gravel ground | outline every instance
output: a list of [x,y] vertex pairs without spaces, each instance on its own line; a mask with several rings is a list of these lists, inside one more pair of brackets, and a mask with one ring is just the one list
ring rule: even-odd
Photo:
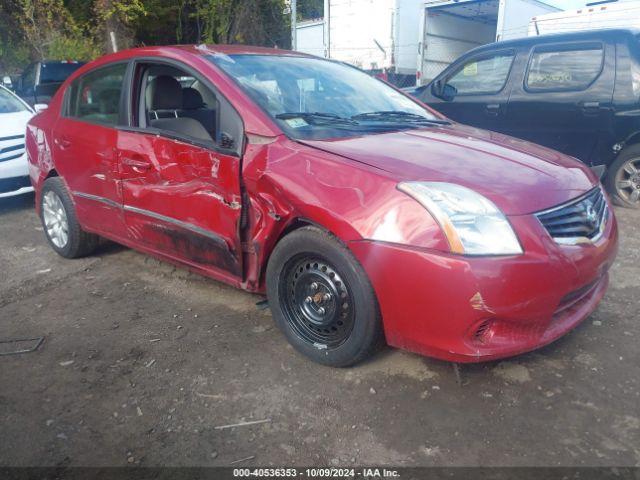
[[[124,466],[215,466],[247,459],[234,465],[327,465],[566,466],[640,466],[640,369],[638,300],[640,296],[640,211],[617,210],[621,228],[621,248],[608,293],[598,310],[573,332],[548,347],[508,361],[460,367],[457,375],[454,365],[387,348],[370,361],[350,369],[337,370],[315,365],[294,352],[274,326],[269,312],[255,308],[261,298],[200,277],[113,244],[105,244],[93,257],[71,261],[58,257],[47,245],[32,206],[33,196],[0,201],[0,340],[45,336],[45,341],[36,353],[0,357],[0,466]],[[257,424],[221,429],[224,425],[267,420]]]

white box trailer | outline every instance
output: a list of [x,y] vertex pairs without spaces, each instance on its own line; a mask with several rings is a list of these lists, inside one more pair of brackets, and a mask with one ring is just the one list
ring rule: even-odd
[[419,41],[419,20],[424,0],[325,0],[325,12],[324,19],[298,23],[296,30],[296,43],[298,51],[343,61],[357,66],[368,71],[383,71],[391,74],[416,76],[416,54]]
[[623,28],[628,29],[640,29],[640,0],[590,5],[579,9],[535,16],[530,20],[528,31],[529,36],[599,29]]
[[530,18],[551,12],[558,12],[559,9],[537,0],[425,0],[421,9],[420,36],[422,40],[418,47],[418,84],[428,83],[458,57],[475,47],[496,41],[505,40],[527,36]]
[[355,65],[365,70],[385,72],[391,81],[401,86],[414,86],[417,78],[421,78],[422,83],[432,78],[460,55],[477,46],[498,40],[527,36],[529,20],[534,16],[559,10],[537,0],[324,0],[324,18],[299,23],[296,28],[296,44],[299,51],[342,61]]
[[418,17],[423,0],[330,0],[329,5],[328,42],[328,53],[330,58],[350,63],[366,70],[384,70],[400,74],[415,74],[415,54],[417,49],[419,30]]
[[324,38],[325,34],[325,25],[323,19],[315,19],[298,23],[296,27],[296,50],[302,52],[317,56],[326,57],[327,55]]

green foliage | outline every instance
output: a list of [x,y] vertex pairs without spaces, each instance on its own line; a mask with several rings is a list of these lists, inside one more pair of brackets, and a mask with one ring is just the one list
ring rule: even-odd
[[[89,60],[107,52],[110,47],[109,34],[115,32],[120,49],[135,45],[151,45],[185,43],[243,43],[287,48],[290,44],[289,19],[286,0],[1,0],[0,5],[0,70],[11,71],[25,66],[29,61],[39,59],[71,59]],[[323,0],[308,0],[302,3],[310,6],[312,14]]]
[[146,10],[142,0],[96,0],[94,4],[94,9],[99,21],[105,22],[110,19],[115,19],[125,25],[130,25],[140,18],[146,16]]
[[96,42],[81,35],[69,36],[61,36],[55,38],[49,46],[46,58],[50,60],[63,60],[68,59],[72,60],[87,61],[93,60],[102,54],[102,49]]
[[10,41],[6,41],[0,38],[0,72],[2,75],[15,73],[22,67],[29,63],[31,59],[31,50],[29,46],[23,43],[19,43],[15,44]]
[[322,18],[324,15],[324,0],[299,0],[297,6],[297,18],[299,21]]

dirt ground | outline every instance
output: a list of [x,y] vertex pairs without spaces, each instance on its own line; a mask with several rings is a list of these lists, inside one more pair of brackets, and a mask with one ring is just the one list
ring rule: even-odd
[[[616,210],[621,226],[621,248],[608,294],[596,312],[576,330],[547,348],[508,361],[461,367],[457,375],[453,365],[390,349],[356,368],[340,370],[315,365],[292,350],[274,326],[269,312],[256,308],[257,297],[183,271],[117,245],[107,244],[92,257],[71,261],[58,257],[47,245],[32,206],[33,196],[0,201],[0,340],[44,336],[45,340],[38,352],[0,358],[0,466],[121,466],[192,466],[235,465],[311,465],[584,466],[640,466],[640,212]],[[216,428],[238,422],[269,421],[235,428]]]

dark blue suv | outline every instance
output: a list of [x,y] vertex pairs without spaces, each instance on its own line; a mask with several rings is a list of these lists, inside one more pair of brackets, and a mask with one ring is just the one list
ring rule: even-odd
[[604,176],[603,181],[617,204],[640,209],[640,32],[626,30],[601,30],[566,34],[532,37],[489,44],[470,51],[454,62],[430,83],[417,89],[414,94],[421,100],[456,121],[528,140],[576,157]]

